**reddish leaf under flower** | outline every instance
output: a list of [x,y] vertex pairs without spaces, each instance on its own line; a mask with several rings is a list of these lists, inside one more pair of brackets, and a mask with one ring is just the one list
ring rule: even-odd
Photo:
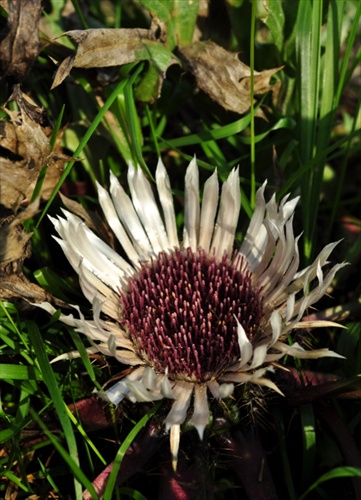
[[77,414],[86,431],[93,431],[103,429],[109,427],[113,422],[113,418],[109,410],[109,405],[97,396],[93,396],[79,401],[74,404],[69,404],[68,407],[72,412]]
[[166,500],[170,499],[177,500],[191,500],[196,498],[199,499],[200,488],[199,487],[199,477],[196,465],[195,463],[187,464],[185,458],[182,453],[178,458],[177,469],[175,473],[172,467],[170,454],[168,452],[167,459],[161,464],[161,471],[160,500]]
[[[153,455],[157,452],[163,441],[166,435],[163,426],[151,421],[147,426],[144,432],[134,440],[124,456],[117,478],[116,483],[118,486],[141,470],[142,468]],[[101,472],[93,482],[94,489],[100,497],[103,494],[105,490],[109,476],[113,468],[114,463],[111,463]],[[92,500],[90,493],[86,490],[83,494],[83,500]]]
[[268,466],[266,454],[262,446],[256,430],[252,432],[244,433],[239,430],[231,433],[226,432],[220,433],[217,437],[229,462],[229,467],[234,470],[241,482],[249,499],[266,500],[273,500],[277,499],[277,495],[271,474]]
[[361,397],[361,380],[360,376],[356,376],[343,379],[334,375],[315,372],[302,369],[301,376],[295,368],[288,368],[289,370],[280,372],[281,378],[285,381],[286,385],[282,389],[289,401],[293,404],[301,404],[308,403],[322,399],[333,397],[348,399],[355,399]]

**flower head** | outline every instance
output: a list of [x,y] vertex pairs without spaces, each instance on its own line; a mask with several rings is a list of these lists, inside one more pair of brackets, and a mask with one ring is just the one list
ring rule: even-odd
[[[56,238],[79,277],[82,291],[93,307],[93,319],[86,319],[75,305],[80,317],[61,315],[59,319],[87,336],[94,346],[88,352],[102,352],[133,368],[129,374],[105,392],[105,398],[117,405],[125,396],[134,402],[151,401],[169,398],[174,402],[164,422],[171,432],[171,446],[174,462],[177,455],[181,425],[192,407],[190,421],[202,437],[209,418],[208,397],[224,398],[232,394],[235,384],[253,383],[281,392],[267,374],[274,369],[276,362],[286,355],[302,358],[313,358],[338,355],[327,349],[306,350],[297,343],[289,345],[286,334],[306,324],[302,320],[306,309],[320,299],[325,293],[341,264],[335,265],[325,276],[322,269],[336,244],[327,245],[309,267],[299,271],[298,238],[294,237],[292,222],[297,200],[286,197],[278,204],[273,196],[267,204],[264,197],[265,184],[258,190],[255,210],[240,248],[234,249],[235,234],[241,206],[238,170],[232,170],[219,195],[219,185],[216,171],[205,183],[202,203],[199,202],[199,172],[194,158],[186,171],[183,241],[179,241],[170,182],[164,166],[160,160],[155,174],[159,205],[156,201],[151,186],[141,169],[130,165],[128,171],[129,197],[113,174],[110,178],[110,194],[98,185],[99,201],[105,216],[127,257],[123,258],[94,234],[79,217],[64,210],[65,218],[51,219],[60,238]],[[314,327],[324,326],[326,322],[314,321],[306,326]],[[56,311],[49,303],[41,306],[51,312]]]

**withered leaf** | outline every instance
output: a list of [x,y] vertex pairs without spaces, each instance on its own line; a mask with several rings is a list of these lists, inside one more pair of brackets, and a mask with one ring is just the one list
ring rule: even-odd
[[[15,263],[22,262],[26,257],[30,256],[30,252],[27,247],[32,234],[25,231],[21,224],[24,221],[34,216],[37,212],[39,204],[39,199],[37,201],[31,204],[24,210],[18,213],[16,216],[12,215],[5,217],[0,217],[0,275],[8,272],[6,269],[10,263]],[[12,269],[13,273],[17,269]],[[16,266],[20,267],[17,263]]]
[[33,303],[50,302],[62,308],[67,307],[67,304],[55,297],[38,285],[29,281],[22,271],[6,276],[6,278],[0,277],[0,300],[15,303],[23,310],[34,310],[34,306],[29,305]]
[[64,305],[64,303],[34,283],[30,282],[23,272],[23,261],[31,255],[31,243],[30,239],[33,234],[27,232],[22,225],[22,222],[32,217],[38,212],[39,200],[37,201],[29,205],[25,210],[21,211],[14,215],[10,209],[0,208],[0,300],[13,301],[17,302],[24,308],[24,302],[35,302],[50,301],[54,302],[58,305]]
[[51,129],[53,125],[46,111],[30,101],[28,97],[24,94],[22,92],[19,84],[14,85],[11,96],[8,100],[15,100],[22,111],[34,122],[38,124],[45,129],[49,127]]
[[[190,45],[182,48],[181,47],[180,51],[188,67],[195,77],[198,87],[206,93],[213,100],[220,104],[224,109],[242,114],[246,113],[250,107],[250,79],[251,71],[249,67],[240,60],[238,54],[228,51],[211,41],[198,41]],[[260,72],[254,71],[254,94],[262,94],[272,89],[272,85],[269,83],[271,76],[282,68],[275,68]]]
[[51,132],[51,127],[41,125],[48,125],[44,112],[33,103],[23,94],[18,89],[13,96],[16,100],[20,108],[20,112],[15,112],[4,109],[11,121],[0,120],[0,204],[16,212],[20,204],[29,201],[34,190],[41,168],[47,165],[48,169],[41,193],[42,200],[49,197],[62,172],[64,158],[57,152],[51,152],[49,139]]
[[39,31],[39,23],[42,7],[40,0],[12,0],[8,2],[7,34],[0,42],[0,48],[1,58],[0,62],[1,70],[1,78],[10,78],[18,82],[23,80],[32,66],[38,55],[40,50]]
[[117,66],[133,62],[148,60],[156,67],[162,80],[167,69],[172,64],[178,63],[177,58],[156,38],[153,30],[139,29],[102,29],[75,30],[66,32],[63,36],[67,36],[77,43],[77,49],[75,54],[64,59],[59,67],[54,79],[52,88],[54,88],[63,82],[70,72],[73,67],[80,68],[93,68]]

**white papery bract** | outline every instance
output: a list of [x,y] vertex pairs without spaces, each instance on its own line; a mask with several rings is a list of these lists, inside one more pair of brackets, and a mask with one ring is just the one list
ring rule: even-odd
[[[112,173],[110,177],[110,193],[98,185],[99,201],[107,221],[128,258],[123,258],[91,231],[80,218],[66,211],[63,218],[51,219],[60,238],[56,238],[73,268],[77,272],[84,295],[92,303],[93,319],[86,319],[75,305],[74,315],[61,315],[60,320],[86,335],[93,345],[88,351],[115,357],[120,363],[133,367],[130,373],[102,395],[116,405],[125,397],[134,402],[155,401],[166,397],[174,401],[164,424],[170,431],[172,456],[175,464],[179,445],[180,427],[190,412],[190,422],[202,437],[209,418],[209,397],[225,398],[231,395],[235,385],[249,383],[280,391],[268,375],[284,355],[300,358],[313,358],[339,355],[327,349],[306,350],[296,342],[291,345],[287,342],[287,334],[301,326],[305,311],[325,294],[341,264],[335,265],[324,275],[323,269],[336,243],[327,245],[308,268],[299,271],[298,239],[293,232],[293,216],[298,199],[285,198],[278,204],[274,196],[266,203],[264,195],[265,183],[257,192],[256,207],[240,248],[234,249],[235,235],[241,207],[238,170],[232,170],[219,195],[219,184],[216,170],[204,185],[202,203],[200,203],[198,167],[194,158],[190,163],[185,176],[184,224],[182,241],[179,241],[172,191],[166,170],[160,159],[156,171],[157,197],[141,169],[129,164],[128,176],[129,196]],[[325,321],[307,322],[308,327],[325,326]],[[47,302],[40,305],[52,314],[56,310]]]

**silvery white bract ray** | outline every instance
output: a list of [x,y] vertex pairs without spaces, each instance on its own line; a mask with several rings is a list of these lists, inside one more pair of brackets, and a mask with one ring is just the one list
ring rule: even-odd
[[[60,238],[56,238],[79,277],[83,293],[93,306],[93,319],[86,319],[76,305],[76,315],[61,315],[60,320],[88,337],[93,345],[88,351],[115,357],[119,362],[133,367],[130,373],[102,395],[116,405],[125,397],[134,402],[156,401],[166,397],[174,401],[164,423],[170,431],[173,465],[176,464],[181,426],[190,411],[190,422],[197,430],[201,439],[209,418],[208,397],[225,398],[231,395],[235,384],[253,383],[281,392],[268,375],[284,355],[300,358],[314,358],[338,355],[328,349],[306,350],[297,343],[287,344],[287,334],[298,327],[322,327],[329,323],[323,321],[301,322],[305,311],[323,296],[341,265],[336,265],[324,275],[323,268],[336,243],[327,245],[309,267],[299,271],[298,239],[294,236],[292,222],[297,200],[286,197],[277,205],[274,195],[267,204],[264,197],[265,183],[257,192],[256,207],[243,241],[238,250],[234,250],[234,241],[241,205],[238,170],[232,170],[219,195],[219,184],[216,170],[204,184],[202,204],[199,200],[199,173],[195,158],[186,170],[183,238],[179,240],[170,182],[165,168],[160,159],[156,171],[157,203],[150,184],[141,169],[130,165],[128,171],[129,197],[114,175],[110,175],[110,193],[98,185],[99,201],[105,217],[128,258],[124,259],[94,234],[79,217],[64,210],[64,218],[51,219]],[[47,302],[40,305],[51,314],[56,310]]]

